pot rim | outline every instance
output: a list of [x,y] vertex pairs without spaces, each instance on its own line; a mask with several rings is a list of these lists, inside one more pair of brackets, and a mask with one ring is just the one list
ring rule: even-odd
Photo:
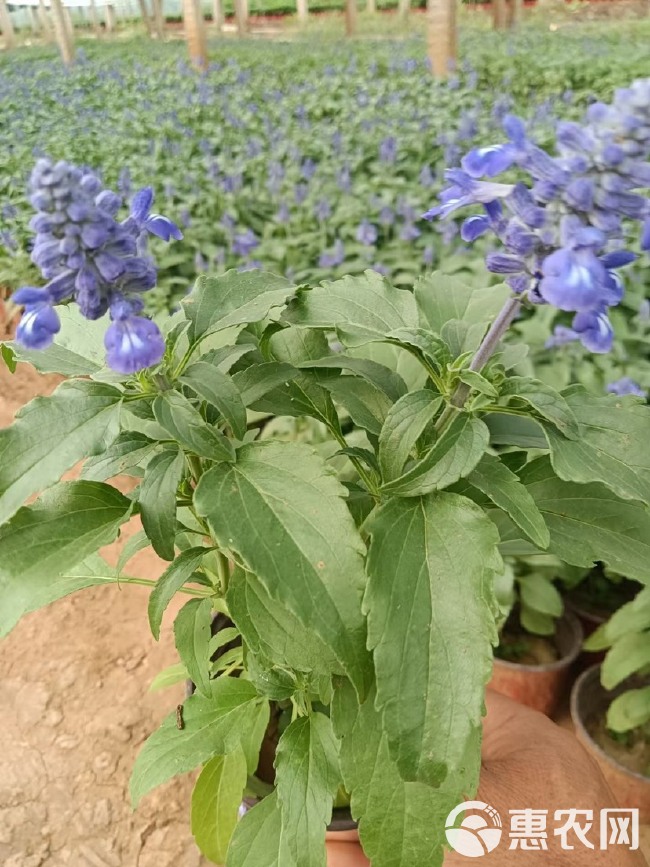
[[555,662],[534,665],[519,663],[501,659],[495,656],[493,662],[494,667],[499,666],[512,670],[527,671],[531,673],[553,672],[567,668],[575,662],[581,652],[584,635],[581,623],[576,615],[571,611],[565,609],[563,615],[558,619],[558,623],[564,621],[573,633],[571,650]]
[[594,739],[587,729],[580,710],[581,693],[585,685],[597,678],[599,690],[605,694],[612,691],[606,690],[600,683],[600,675],[601,663],[596,663],[582,672],[573,685],[570,697],[570,712],[573,725],[582,738],[588,743],[589,749],[595,753],[599,760],[604,760],[619,772],[643,783],[650,786],[650,777],[633,770],[622,764],[603,749]]

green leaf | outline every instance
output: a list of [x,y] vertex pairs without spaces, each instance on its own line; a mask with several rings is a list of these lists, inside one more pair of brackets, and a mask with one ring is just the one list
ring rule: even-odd
[[313,713],[308,716],[297,719],[290,724],[280,737],[275,760],[277,797],[280,808],[283,833],[287,837],[289,849],[295,861],[303,867],[326,867],[325,848],[325,833],[332,814],[332,805],[340,784],[339,753],[339,744],[334,735],[329,718],[320,713]]
[[4,362],[8,370],[12,374],[14,374],[16,370],[18,361],[16,353],[12,347],[6,343],[0,343],[0,356]]
[[162,617],[169,603],[175,594],[191,577],[195,570],[199,567],[204,556],[212,549],[203,547],[194,547],[186,550],[175,559],[160,577],[150,595],[148,606],[148,614],[151,631],[155,639],[159,639]]
[[611,615],[608,621],[601,625],[585,640],[584,647],[590,651],[599,651],[609,647],[628,633],[638,632],[650,628],[650,587],[646,587],[639,592],[634,599],[623,605]]
[[209,425],[189,401],[178,392],[169,391],[154,400],[153,409],[157,422],[176,439],[183,449],[215,461],[233,461],[235,456],[233,445],[219,430]]
[[137,553],[145,548],[150,546],[150,540],[144,531],[140,530],[132,536],[128,538],[121,550],[115,569],[117,575],[121,574],[125,566],[132,558]]
[[242,733],[258,720],[262,701],[251,683],[239,678],[222,677],[212,683],[210,698],[197,694],[190,696],[183,705],[183,729],[177,728],[176,713],[168,714],[159,729],[148,738],[138,755],[133,770],[130,783],[131,800],[135,809],[143,797],[154,788],[177,775],[191,770],[210,759],[215,755],[225,755],[237,749],[242,739]]
[[249,406],[258,401],[271,391],[279,386],[284,385],[298,376],[299,371],[287,363],[273,362],[266,362],[251,365],[245,369],[234,374],[232,378],[238,389],[242,400],[245,406]]
[[644,725],[650,720],[650,686],[627,691],[613,700],[607,712],[607,727],[617,732],[623,733]]
[[54,342],[44,350],[29,350],[15,342],[10,345],[18,360],[28,362],[42,373],[58,373],[67,376],[91,376],[105,367],[105,356],[103,340],[106,327],[104,319],[88,320],[81,314],[76,305],[61,305],[56,308],[61,324],[61,328],[54,338]]
[[63,382],[50,397],[38,397],[21,409],[13,426],[0,431],[0,523],[6,521],[28,497],[50,486],[78,461],[89,456],[102,453],[118,432],[121,392],[111,386],[87,381]]
[[519,577],[518,582],[522,601],[524,605],[536,612],[555,618],[560,617],[565,609],[561,595],[551,581],[536,573]]
[[97,481],[105,481],[135,468],[137,474],[145,459],[149,457],[158,446],[158,444],[143,434],[136,431],[127,430],[121,432],[115,440],[101,453],[86,461],[81,472],[82,478]]
[[497,639],[495,624],[496,603],[493,592],[493,575],[502,569],[496,529],[478,506],[464,497],[446,492],[420,498],[394,499],[381,506],[368,520],[367,529],[372,537],[367,564],[369,579],[363,605],[368,618],[368,644],[373,650],[377,682],[377,707],[383,710],[384,725],[392,753],[404,779],[436,785],[458,772],[480,728],[484,689],[491,672],[491,646]]
[[394,288],[388,281],[376,272],[368,270],[363,275],[346,277],[300,293],[287,309],[282,317],[285,321],[295,325],[336,330],[344,344],[351,347],[377,340],[383,340],[388,332],[401,328],[417,326],[417,312],[414,298],[411,292]]
[[550,535],[543,518],[533,498],[514,472],[507,468],[499,458],[485,454],[471,473],[467,477],[467,481],[486,495],[495,505],[504,510],[532,541],[536,545],[541,548],[546,548],[550,541]]
[[245,435],[247,423],[246,410],[240,392],[232,378],[211,364],[204,361],[198,361],[189,367],[181,377],[180,381],[189,386],[201,399],[205,400],[217,409],[230,427],[237,438],[242,439]]
[[196,782],[192,795],[191,808],[191,830],[197,845],[204,856],[216,864],[225,864],[228,846],[238,820],[238,813],[247,779],[246,759],[240,748],[225,756],[215,756],[204,767]]
[[458,374],[458,378],[464,383],[468,385],[474,390],[480,393],[494,398],[498,398],[498,392],[494,385],[487,380],[483,375],[475,371],[468,369],[463,369]]
[[199,692],[208,697],[211,693],[210,666],[210,650],[209,645],[211,633],[212,603],[210,599],[190,599],[179,611],[174,622],[174,629],[175,645],[181,660],[188,672],[191,679]]
[[520,613],[521,624],[525,630],[535,635],[546,635],[550,636],[555,633],[556,627],[554,618],[547,614],[544,614],[522,603]]
[[59,484],[46,492],[34,504],[20,509],[8,523],[0,527],[0,635],[7,634],[24,614],[42,607],[79,589],[105,583],[109,569],[98,575],[92,570],[75,573],[74,568],[93,553],[116,538],[120,525],[130,517],[132,502],[109,485],[95,482],[77,481]]
[[470,325],[482,324],[486,327],[495,317],[511,294],[510,288],[503,284],[479,290],[466,285],[461,278],[444,274],[440,271],[418,278],[414,288],[414,292],[419,310],[426,323],[434,333],[440,335],[446,323],[451,320],[461,320]]
[[555,474],[547,457],[541,457],[525,466],[520,475],[521,481],[528,489],[544,518],[551,537],[548,551],[571,565],[589,567],[600,561],[619,573],[644,583],[650,583],[650,512],[641,504],[620,499],[600,483],[582,484],[562,481]]
[[485,424],[477,417],[459,413],[425,456],[399,477],[383,485],[384,492],[401,496],[418,496],[453,484],[473,470],[481,459],[488,447],[489,431]]
[[545,426],[553,467],[558,476],[566,481],[585,482],[600,481],[622,498],[637,500],[650,504],[650,411],[647,406],[615,396],[596,397],[579,388],[569,390],[564,396],[581,427],[580,438],[568,441],[552,427]]
[[307,368],[348,370],[365,380],[370,384],[384,392],[392,401],[396,401],[407,392],[407,386],[400,375],[384,365],[370,359],[339,355],[335,355],[308,362],[304,362],[300,365],[303,369]]
[[482,418],[490,430],[490,441],[492,445],[510,445],[525,449],[546,449],[548,444],[542,426],[531,418],[495,413],[489,413]]
[[257,322],[266,318],[272,310],[283,307],[295,292],[295,288],[287,279],[262,271],[239,272],[231,270],[221,276],[200,276],[191,293],[182,303],[185,313],[191,324],[190,335],[192,340],[234,326]]
[[372,434],[379,435],[388,413],[393,403],[390,397],[382,390],[363,379],[353,376],[341,376],[323,383],[335,402],[341,405],[349,414],[355,424]]
[[580,427],[573,410],[564,397],[550,386],[531,378],[514,376],[505,380],[501,387],[500,403],[504,405],[525,405],[530,407],[542,418],[554,425],[565,438],[575,439],[580,436]]
[[283,836],[280,810],[277,800],[277,792],[275,790],[246,813],[237,825],[231,840],[226,863],[227,867],[281,867],[299,867],[293,860],[287,848],[287,840]]
[[260,580],[276,603],[285,606],[331,648],[360,691],[364,691],[369,669],[369,660],[365,646],[365,623],[361,613],[360,598],[364,586],[363,557],[365,549],[344,501],[345,490],[311,449],[303,444],[267,441],[240,447],[236,464],[229,466],[216,466],[203,475],[196,489],[194,499],[197,512],[206,518],[220,547],[234,551]]
[[303,625],[299,619],[285,607],[275,604],[262,582],[251,573],[235,566],[229,582],[227,594],[227,603],[232,618],[241,632],[245,642],[252,652],[274,664],[301,671],[319,674],[342,673],[343,669],[332,651],[309,626]]
[[601,683],[605,689],[612,689],[631,675],[650,665],[650,631],[626,634],[618,640],[608,652],[601,666]]
[[[374,694],[369,695],[361,707],[347,707],[355,697],[351,690],[343,701],[337,689],[333,706],[333,719],[336,729],[344,732],[340,758],[344,786],[351,794],[351,811],[359,823],[360,838],[365,854],[371,859],[373,867],[413,867],[417,865],[441,867],[443,858],[443,831],[445,819],[452,807],[472,794],[470,787],[465,785],[461,776],[456,779],[456,790],[450,794],[442,787],[437,789],[422,783],[404,781],[391,757],[386,736],[382,729],[382,718],[374,704]],[[472,762],[477,765],[480,760],[479,745]]]
[[388,483],[399,476],[417,440],[438,411],[442,403],[442,398],[428,389],[421,389],[404,395],[389,410],[379,436],[379,462],[383,480]]
[[155,551],[163,559],[173,561],[175,552],[174,541],[177,526],[176,507],[177,490],[183,475],[185,464],[183,453],[177,447],[173,449],[166,449],[152,458],[148,465],[139,492],[139,501],[142,523]]
[[188,679],[188,672],[180,662],[164,669],[155,676],[149,687],[149,692],[156,692],[183,682]]

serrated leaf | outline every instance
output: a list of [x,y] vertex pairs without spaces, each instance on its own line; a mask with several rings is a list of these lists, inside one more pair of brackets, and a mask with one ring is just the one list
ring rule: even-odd
[[287,842],[282,833],[281,815],[277,799],[277,792],[275,790],[251,809],[247,811],[236,827],[231,840],[226,863],[227,867],[289,867],[297,867],[287,848]]
[[143,797],[155,787],[177,775],[191,770],[210,759],[215,755],[225,755],[238,748],[243,733],[257,718],[261,701],[252,684],[242,679],[223,677],[212,682],[210,698],[196,693],[185,700],[183,707],[184,728],[177,728],[176,712],[167,716],[159,729],[148,738],[138,754],[132,773],[130,783],[131,800],[135,809]]
[[490,442],[494,445],[510,445],[525,449],[547,449],[547,443],[542,426],[531,418],[495,413],[489,413],[482,418],[490,430]]
[[246,758],[240,748],[225,756],[216,756],[205,765],[194,786],[191,804],[191,830],[197,845],[204,856],[216,864],[225,864],[228,846],[238,820],[238,814],[247,778]]
[[493,320],[511,294],[510,288],[503,284],[479,290],[465,284],[460,277],[435,272],[419,278],[415,284],[414,293],[420,313],[426,323],[434,333],[441,334],[445,323],[451,320],[462,320],[469,325],[480,324],[486,326]]
[[626,732],[644,725],[650,720],[650,685],[642,688],[629,690],[614,699],[608,709],[607,716],[607,727],[617,732]]
[[[441,867],[443,859],[443,829],[446,816],[453,806],[472,794],[471,788],[461,776],[455,779],[456,790],[449,793],[444,786],[436,788],[420,783],[403,781],[390,754],[386,736],[382,729],[382,719],[374,704],[373,692],[359,709],[352,689],[343,698],[338,688],[335,693],[332,714],[336,730],[343,733],[340,761],[345,788],[351,793],[351,809],[353,817],[358,820],[360,838],[365,854],[371,859],[373,867],[413,867],[417,865]],[[477,768],[480,761],[480,747],[477,742],[476,752],[468,762]]]
[[163,615],[169,603],[175,594],[190,578],[194,572],[200,565],[203,558],[212,549],[201,547],[194,547],[186,550],[175,559],[160,577],[150,595],[148,606],[148,615],[150,627],[154,638],[158,641]]
[[612,689],[631,675],[640,671],[650,664],[650,630],[646,631],[627,634],[617,640],[606,655],[601,667],[601,683],[605,689]]
[[154,452],[158,444],[143,434],[136,431],[127,430],[121,432],[113,442],[101,453],[86,461],[81,472],[81,477],[89,480],[104,481],[124,473],[133,468],[139,468],[144,461]]
[[221,276],[200,276],[191,293],[182,303],[185,313],[191,324],[190,334],[192,341],[228,327],[261,321],[267,317],[272,310],[283,307],[295,292],[295,288],[287,279],[262,271],[252,271],[242,272],[231,270]]
[[299,371],[287,363],[275,362],[266,362],[258,364],[254,364],[241,371],[236,372],[232,377],[239,391],[242,400],[245,406],[249,406],[258,401],[274,389],[289,382],[299,375]]
[[379,463],[384,482],[391,481],[399,476],[417,440],[442,405],[442,397],[427,389],[421,389],[404,395],[389,410],[379,436]]
[[504,510],[534,543],[541,548],[546,548],[550,540],[550,535],[544,519],[531,495],[515,473],[510,470],[499,458],[485,454],[471,473],[467,477],[467,481],[486,495],[495,505]]
[[474,390],[489,397],[498,398],[498,392],[494,385],[490,382],[481,374],[476,371],[465,369],[458,372],[458,377],[461,381],[470,386]]
[[268,660],[272,663],[300,671],[326,674],[343,671],[333,652],[308,626],[304,626],[296,616],[284,607],[275,604],[262,582],[250,573],[235,566],[228,585],[227,602],[231,616],[240,631],[248,647],[257,655]]
[[191,403],[181,393],[169,391],[154,400],[153,411],[157,422],[176,439],[183,449],[215,461],[233,461],[235,456],[233,444],[217,429],[209,425]]
[[366,430],[372,434],[379,435],[388,413],[393,403],[386,393],[369,382],[358,377],[350,376],[341,376],[324,383],[325,388],[329,391],[334,401],[345,408],[356,425]]
[[329,718],[320,713],[313,713],[308,716],[297,719],[290,724],[280,737],[275,760],[277,797],[280,809],[283,833],[287,838],[289,849],[294,859],[303,867],[325,867],[325,837],[326,827],[331,817],[333,802],[341,781],[339,765],[339,744],[334,735]]
[[370,384],[382,391],[394,402],[406,393],[407,387],[401,376],[384,365],[370,359],[339,355],[333,355],[325,358],[304,362],[300,365],[302,369],[316,368],[321,369],[338,369],[350,371]]
[[414,327],[418,324],[415,300],[411,292],[394,288],[387,280],[376,272],[369,270],[358,276],[348,276],[333,282],[327,282],[311,290],[300,293],[283,314],[283,320],[295,325],[336,330],[342,342],[347,346],[353,347],[375,340],[383,340],[388,332],[405,327]]
[[373,650],[377,683],[377,707],[383,710],[384,727],[389,739],[390,749],[404,779],[435,785],[458,773],[467,751],[480,728],[484,688],[491,672],[491,646],[497,639],[495,624],[496,603],[493,592],[493,574],[501,570],[497,530],[477,505],[464,497],[444,492],[421,498],[394,499],[381,506],[366,523],[372,539],[367,560],[368,583],[363,606],[368,618],[368,644]]
[[174,541],[177,526],[176,507],[177,490],[183,475],[185,463],[183,453],[177,448],[164,450],[152,458],[147,467],[139,492],[139,501],[142,524],[157,554],[163,559],[170,561],[174,559],[175,550]]
[[426,455],[399,477],[383,485],[382,490],[387,493],[407,497],[418,496],[453,484],[470,473],[475,468],[487,449],[489,440],[489,431],[485,424],[477,417],[464,414],[459,414],[435,443]]
[[203,361],[198,361],[189,367],[181,377],[180,381],[191,388],[201,399],[205,400],[217,409],[230,427],[237,438],[242,439],[245,435],[247,423],[246,409],[239,390],[231,377],[220,371],[213,365]]
[[75,573],[75,567],[100,548],[116,539],[120,526],[130,517],[132,502],[109,485],[95,482],[77,481],[59,484],[46,492],[32,505],[19,509],[10,521],[0,528],[0,636],[8,633],[23,615],[79,589],[105,583],[110,572],[108,565],[101,575],[90,569]]
[[310,448],[300,444],[268,441],[241,446],[236,464],[227,467],[217,465],[203,475],[193,497],[198,514],[206,518],[221,548],[234,550],[260,580],[276,603],[283,604],[331,648],[360,691],[364,691],[369,669],[369,661],[365,645],[365,623],[361,614],[360,597],[364,585],[363,556],[365,549],[343,500],[345,490]]
[[639,500],[650,505],[650,409],[644,405],[612,395],[601,397],[594,396],[579,388],[566,393],[565,398],[581,427],[580,438],[569,441],[550,426],[545,426],[553,467],[558,476],[566,481],[585,482],[601,481],[621,498]]
[[109,385],[84,381],[63,382],[50,397],[38,397],[21,409],[13,425],[0,431],[0,523],[6,521],[31,495],[45,489],[55,482],[78,461],[89,456],[102,453],[118,432],[121,392]]
[[550,386],[528,377],[513,376],[505,380],[500,389],[501,396],[499,402],[505,405],[511,404],[513,400],[529,406],[541,417],[556,427],[566,438],[575,439],[580,436],[580,428],[574,412],[562,395]]
[[210,667],[210,650],[209,645],[211,632],[212,608],[211,599],[191,599],[179,610],[174,622],[174,631],[175,645],[181,660],[188,672],[191,679],[199,692],[209,698],[211,690]]
[[650,583],[650,513],[646,507],[639,503],[622,500],[601,483],[583,484],[563,481],[556,476],[548,458],[542,457],[526,465],[519,476],[528,489],[544,518],[552,539],[547,550],[571,565],[589,567],[600,561],[619,573],[644,583]]

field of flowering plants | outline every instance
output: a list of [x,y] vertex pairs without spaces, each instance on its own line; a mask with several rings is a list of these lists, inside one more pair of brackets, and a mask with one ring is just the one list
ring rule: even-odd
[[447,83],[432,84],[423,39],[319,43],[213,42],[210,69],[203,77],[191,72],[181,42],[159,46],[145,40],[115,45],[87,44],[76,67],[64,74],[54,53],[35,49],[0,62],[0,119],[4,142],[0,160],[0,283],[12,288],[30,280],[27,179],[34,157],[42,155],[88,165],[125,198],[144,184],[153,184],[157,210],[173,215],[184,231],[184,242],[156,256],[161,277],[149,304],[164,312],[189,290],[197,273],[259,266],[297,281],[315,281],[371,267],[390,276],[397,285],[409,285],[418,274],[443,262],[446,271],[482,272],[480,256],[468,256],[453,220],[434,227],[420,220],[442,186],[444,168],[455,165],[473,143],[502,139],[501,120],[508,111],[520,112],[541,144],[548,138],[557,117],[579,116],[592,98],[608,98],[614,89],[642,74],[647,63],[648,25],[628,23],[557,34],[536,28],[512,37],[470,30],[464,40],[460,73]]

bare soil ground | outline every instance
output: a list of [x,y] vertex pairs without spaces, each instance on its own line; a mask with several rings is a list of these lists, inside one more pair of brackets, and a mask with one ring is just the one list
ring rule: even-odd
[[[0,645],[0,864],[10,867],[207,867],[189,833],[189,799],[192,780],[187,777],[171,782],[145,799],[136,813],[131,810],[128,797],[128,778],[139,746],[183,696],[182,686],[153,694],[147,688],[158,670],[175,661],[170,612],[158,644],[146,628],[147,588],[109,586],[90,589],[27,616]],[[12,377],[0,361],[0,428],[10,423],[16,410],[37,393],[48,393],[57,385],[55,377],[42,377],[23,364]],[[152,551],[143,551],[132,562],[130,573],[157,579],[164,567]],[[122,539],[103,553],[114,562],[125,539],[135,529],[130,525]]]

